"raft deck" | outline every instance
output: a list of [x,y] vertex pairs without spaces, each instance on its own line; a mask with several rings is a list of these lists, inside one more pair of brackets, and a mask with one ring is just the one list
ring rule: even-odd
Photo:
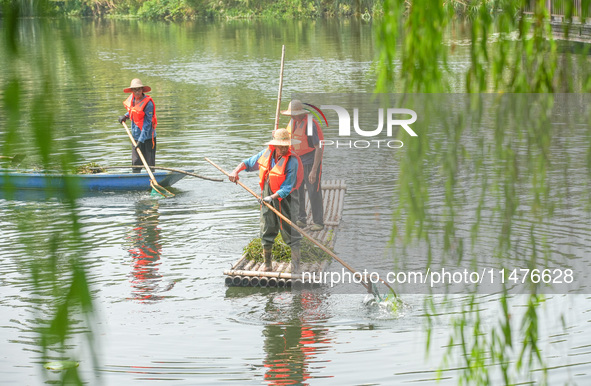
[[[223,272],[226,276],[225,284],[229,286],[291,287],[292,280],[299,280],[302,275],[291,275],[291,262],[281,262],[273,260],[273,271],[263,271],[264,263],[247,260],[244,254],[230,269]],[[306,198],[307,226],[302,230],[330,249],[334,247],[336,233],[342,217],[346,187],[345,180],[327,180],[322,182],[324,218],[324,229],[320,231],[310,231],[310,227],[313,223],[310,204],[308,194]],[[320,262],[311,262],[301,261],[300,266],[302,272],[316,273],[316,277],[326,269],[332,260],[325,260]]]

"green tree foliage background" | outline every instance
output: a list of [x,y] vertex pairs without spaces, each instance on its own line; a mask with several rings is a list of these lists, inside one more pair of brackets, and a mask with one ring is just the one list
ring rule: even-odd
[[[380,14],[382,1],[376,0],[50,0],[43,3],[44,11],[59,15],[82,16],[102,16],[135,17],[149,19],[186,20],[200,18],[243,18],[264,17],[281,18],[333,16],[342,16]],[[23,1],[23,12],[32,13],[39,9],[38,0],[32,0],[28,3]]]

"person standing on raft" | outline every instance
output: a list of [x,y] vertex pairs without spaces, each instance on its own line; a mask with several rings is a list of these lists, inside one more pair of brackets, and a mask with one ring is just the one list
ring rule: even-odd
[[[296,224],[302,228],[308,225],[306,223],[307,218],[305,204],[306,191],[307,191],[311,207],[312,217],[314,223],[310,228],[311,231],[319,231],[324,229],[324,212],[321,185],[321,177],[323,153],[323,148],[319,145],[324,138],[319,122],[314,119],[308,119],[308,113],[303,107],[301,100],[292,100],[289,104],[288,109],[280,113],[284,115],[290,116],[291,120],[286,128],[290,133],[292,138],[299,142],[292,147],[291,151],[300,157],[303,165],[303,170],[304,180],[297,193],[300,204],[298,218]],[[311,125],[311,131],[308,125]]]
[[[259,170],[259,183],[262,189],[261,200],[271,205],[287,218],[297,220],[299,209],[299,199],[296,191],[303,179],[303,168],[299,157],[291,152],[290,146],[300,142],[291,138],[289,132],[285,129],[279,129],[274,132],[273,140],[267,143],[268,147],[257,154],[243,161],[230,173],[229,180],[236,183],[239,179],[238,175],[242,170],[251,171]],[[280,232],[285,243],[291,248],[292,266],[292,273],[299,273],[300,267],[300,248],[301,234],[284,221],[265,205],[261,201],[260,232],[263,248],[265,271],[272,271],[272,249],[276,236]]]
[[[142,165],[142,161],[137,152],[139,148],[146,161],[147,165],[151,166],[155,166],[156,150],[156,131],[157,121],[154,101],[150,96],[145,94],[145,92],[150,92],[151,88],[142,84],[141,80],[136,78],[132,80],[130,86],[122,91],[131,94],[123,103],[127,110],[126,114],[117,118],[120,124],[129,119],[131,120],[131,133],[138,146],[132,149],[132,165]],[[139,173],[142,168],[133,168],[133,173]]]

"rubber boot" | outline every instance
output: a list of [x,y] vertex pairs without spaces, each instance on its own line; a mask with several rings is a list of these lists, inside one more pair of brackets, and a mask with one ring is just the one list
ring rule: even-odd
[[268,272],[268,271],[272,271],[272,248],[267,248],[269,249],[264,248],[263,251],[264,262],[265,266],[264,270]]
[[299,247],[296,247],[291,249],[291,258],[292,270],[292,274],[301,274],[300,269],[301,251]]

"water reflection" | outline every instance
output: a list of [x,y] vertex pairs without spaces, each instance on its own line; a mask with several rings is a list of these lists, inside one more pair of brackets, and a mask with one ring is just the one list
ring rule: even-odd
[[136,220],[132,230],[128,236],[131,245],[128,251],[131,259],[132,270],[130,275],[130,279],[133,299],[142,301],[156,301],[161,299],[161,296],[157,295],[162,277],[159,271],[161,249],[159,219],[160,215],[158,211],[159,205],[158,200],[149,200],[138,200],[135,205],[135,216]]
[[[288,321],[266,325],[263,332],[265,339],[264,349],[267,355],[264,361],[265,372],[264,379],[268,385],[307,385],[310,379],[315,378],[312,372],[318,372],[326,367],[319,364],[318,354],[325,351],[331,343],[327,333],[328,329],[312,322],[326,319],[323,309],[324,299],[317,293],[302,291],[304,292],[293,294],[291,303],[287,310]],[[272,314],[278,310],[272,295],[266,304],[265,311]]]

